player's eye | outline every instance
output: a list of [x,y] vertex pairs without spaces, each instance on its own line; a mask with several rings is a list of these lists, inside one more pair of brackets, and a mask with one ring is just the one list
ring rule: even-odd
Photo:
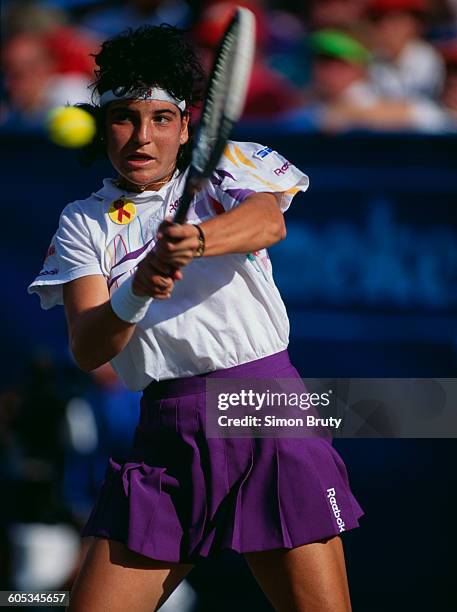
[[159,125],[167,125],[170,121],[170,117],[169,117],[165,115],[159,115],[154,118],[154,122]]

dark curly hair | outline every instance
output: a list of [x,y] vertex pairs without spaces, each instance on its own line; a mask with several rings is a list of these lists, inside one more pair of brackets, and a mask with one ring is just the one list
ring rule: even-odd
[[[103,42],[99,53],[93,55],[98,68],[95,72],[96,78],[93,84],[93,98],[117,87],[125,92],[134,88],[156,86],[166,90],[175,98],[186,101],[186,108],[197,106],[203,98],[205,77],[201,64],[194,50],[185,37],[185,31],[166,24],[158,26],[143,26],[135,30],[129,29]],[[97,132],[92,142],[82,150],[81,161],[86,165],[90,165],[95,159],[106,155],[104,138],[106,113],[104,108],[94,104],[81,104],[77,106],[91,113],[96,120]],[[191,137],[188,143],[182,146],[178,154],[177,167],[182,170],[188,165],[191,142]]]

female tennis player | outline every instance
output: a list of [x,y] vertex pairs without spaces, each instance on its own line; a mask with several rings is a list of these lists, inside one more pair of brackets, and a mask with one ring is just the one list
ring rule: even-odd
[[105,42],[95,60],[99,68],[95,85],[101,101],[93,108],[100,129],[94,146],[108,156],[118,178],[105,179],[102,188],[85,199],[71,203],[64,208],[43,268],[28,290],[39,294],[43,308],[64,303],[73,358],[87,372],[109,361],[128,388],[144,391],[131,454],[125,459],[110,458],[101,492],[82,534],[92,540],[71,595],[70,611],[157,610],[196,563],[226,548],[241,552],[272,605],[279,611],[346,612],[351,608],[340,532],[358,527],[363,512],[352,493],[343,461],[326,438],[208,438],[205,426],[205,381],[208,377],[243,378],[299,378],[287,355],[289,325],[284,305],[274,282],[266,248],[285,237],[283,214],[296,192],[307,190],[308,178],[279,154],[259,144],[230,142],[212,178],[191,204],[187,224],[176,226],[170,220],[184,188],[189,146],[189,109],[198,102],[202,71],[193,51],[176,28],[161,26],[128,31]]

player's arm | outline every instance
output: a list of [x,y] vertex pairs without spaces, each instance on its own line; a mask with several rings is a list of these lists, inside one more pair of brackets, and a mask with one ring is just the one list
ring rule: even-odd
[[[135,328],[135,324],[129,323],[118,317],[114,312],[111,305],[106,279],[101,274],[82,277],[64,284],[63,289],[63,295],[71,350],[76,361],[80,368],[86,371],[92,370],[109,361],[122,351],[130,340]],[[132,281],[132,290],[135,295],[152,297],[156,299],[166,299],[170,297],[173,289],[173,279],[162,277],[154,266],[153,258],[141,261]],[[180,278],[179,272],[176,278]]]
[[[239,205],[229,211],[200,224],[205,236],[205,256],[213,256],[234,253],[246,253],[268,247],[285,238],[286,230],[283,215],[278,205],[277,198],[281,196],[270,193],[256,193],[250,195]],[[180,267],[190,262],[198,245],[198,230],[190,224],[180,225],[174,225],[170,223],[165,223],[160,227],[156,252],[164,273],[174,266]]]
[[109,301],[109,294],[105,278],[100,275],[82,277],[67,283],[63,287],[63,296],[68,328],[70,347],[75,360],[79,367],[86,371],[92,370],[113,358],[126,346],[134,331],[135,325],[124,322],[115,315],[111,308]]
[[248,196],[242,203],[228,211],[201,224],[205,237],[205,256],[213,256],[234,253],[247,253],[269,247],[286,237],[286,228],[283,215],[278,205],[278,198],[280,194],[276,195],[272,193],[255,193]]

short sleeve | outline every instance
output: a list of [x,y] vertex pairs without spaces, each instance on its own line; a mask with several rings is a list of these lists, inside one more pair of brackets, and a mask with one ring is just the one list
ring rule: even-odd
[[219,163],[211,179],[211,187],[217,200],[225,211],[236,206],[252,193],[261,192],[274,193],[280,195],[277,199],[283,213],[288,209],[296,192],[306,191],[309,185],[308,176],[277,152],[269,147],[254,143],[245,143],[230,141],[227,146]]
[[68,205],[61,214],[58,230],[53,237],[45,258],[42,269],[28,288],[28,294],[37,293],[40,298],[41,308],[49,309],[56,305],[63,305],[62,285],[83,276],[98,274],[103,275],[99,258],[93,245],[90,233],[79,205],[75,202]]

